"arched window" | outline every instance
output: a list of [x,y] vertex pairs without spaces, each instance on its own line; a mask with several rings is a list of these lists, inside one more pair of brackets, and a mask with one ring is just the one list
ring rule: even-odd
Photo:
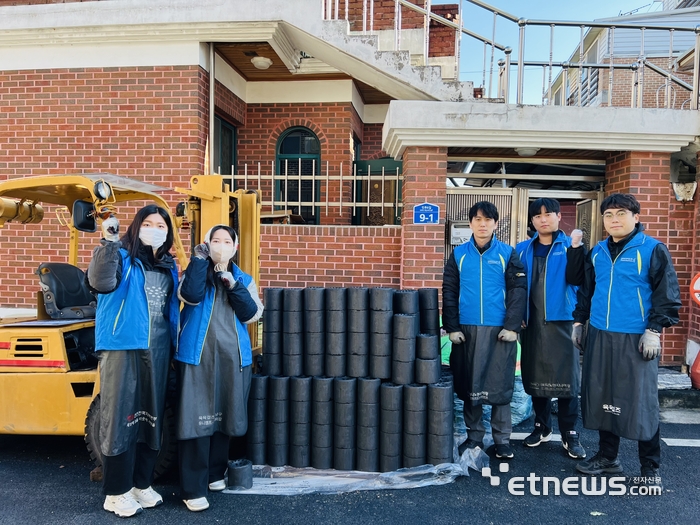
[[314,205],[319,199],[320,194],[319,181],[311,180],[320,174],[320,143],[317,137],[311,130],[301,127],[287,129],[280,137],[277,144],[276,167],[278,179],[275,185],[276,200],[287,202],[286,209],[290,209],[294,213],[302,216],[306,223],[318,224],[318,207]]

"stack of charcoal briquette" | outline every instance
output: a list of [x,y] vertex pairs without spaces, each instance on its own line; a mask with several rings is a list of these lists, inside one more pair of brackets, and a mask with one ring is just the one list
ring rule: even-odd
[[452,462],[453,444],[453,389],[450,375],[441,376],[438,289],[398,290],[387,288],[311,288],[268,288],[264,290],[263,343],[262,374],[253,374],[248,407],[248,456],[254,464],[388,472],[404,467]]

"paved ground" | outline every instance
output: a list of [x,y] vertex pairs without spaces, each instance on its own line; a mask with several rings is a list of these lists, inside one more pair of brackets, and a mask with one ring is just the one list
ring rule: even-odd
[[[525,449],[516,441],[516,457],[510,464],[510,472],[501,475],[501,485],[492,487],[488,479],[475,472],[448,485],[409,490],[359,492],[337,495],[313,495],[286,497],[216,494],[210,497],[211,509],[199,514],[189,513],[177,496],[177,480],[175,476],[157,482],[156,487],[165,497],[164,505],[144,512],[129,521],[137,524],[256,523],[310,524],[323,523],[346,524],[370,524],[535,523],[550,524],[572,523],[615,524],[661,523],[665,524],[700,523],[700,410],[665,411],[661,437],[681,446],[662,445],[664,494],[658,497],[626,496],[513,496],[508,493],[507,480],[514,476],[527,477],[532,471],[539,476],[575,477],[574,461],[564,455],[560,442],[553,441],[534,449]],[[72,524],[125,523],[101,508],[103,499],[99,484],[89,481],[90,463],[82,439],[78,437],[4,436],[0,437],[0,524]],[[622,440],[621,457],[627,476],[638,475],[635,443]],[[582,430],[582,442],[591,454],[596,451],[597,433]],[[530,432],[532,422],[527,422],[513,429],[517,433]],[[491,466],[495,474],[500,462],[492,458]]]

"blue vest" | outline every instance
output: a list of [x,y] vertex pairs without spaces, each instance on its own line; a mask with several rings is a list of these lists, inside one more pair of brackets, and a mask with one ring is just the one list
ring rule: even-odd
[[[196,305],[185,304],[182,313],[182,330],[180,336],[180,343],[174,359],[188,364],[199,365],[204,343],[208,330],[214,304],[215,292],[215,286],[208,285],[204,299]],[[234,313],[235,323],[239,346],[238,348],[241,368],[252,364],[252,347],[246,326],[242,323]],[[232,264],[233,277],[246,287],[251,283],[252,277],[240,270],[236,265]]]
[[[576,304],[576,295],[577,287],[568,284],[566,280],[567,250],[571,245],[571,238],[559,231],[546,258],[544,281],[545,303],[545,321],[573,321],[573,314]],[[528,279],[528,298],[530,295],[532,270],[534,255],[533,245],[538,233],[532,239],[521,242],[516,246],[516,250],[525,268]],[[529,300],[527,304],[525,321],[529,321]]]
[[[132,260],[127,251],[121,247],[119,251],[122,259],[122,277],[117,289],[110,293],[98,295],[95,325],[95,350],[142,350],[150,348],[150,318],[145,287],[145,271],[140,260]],[[178,340],[180,305],[177,297],[178,279],[177,270],[174,266],[171,270],[173,288],[167,314],[169,320],[172,344],[176,349]]]
[[469,241],[455,248],[454,253],[456,263],[460,273],[460,288],[459,319],[461,325],[490,326],[503,326],[506,314],[506,290],[505,275],[509,260],[513,251],[512,247],[499,241],[494,236],[490,246],[482,255],[478,250],[473,238]]
[[596,329],[614,332],[643,334],[647,327],[651,302],[652,290],[649,272],[652,252],[660,241],[639,232],[626,245],[616,259],[612,261],[607,240],[599,242],[592,250],[591,261],[595,270],[595,288],[591,303],[590,322]]

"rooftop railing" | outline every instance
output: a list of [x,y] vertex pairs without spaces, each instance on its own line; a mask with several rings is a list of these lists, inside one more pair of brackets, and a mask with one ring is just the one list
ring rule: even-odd
[[[632,72],[629,89],[631,107],[644,107],[646,94],[656,75],[663,79],[663,87],[655,88],[656,107],[678,107],[673,102],[682,92],[680,108],[698,110],[700,78],[700,25],[692,26],[658,24],[650,19],[643,23],[543,20],[521,18],[480,0],[454,0],[459,8],[456,20],[449,20],[431,11],[432,5],[430,0],[412,2],[405,0],[392,0],[394,5],[394,50],[401,50],[403,8],[423,15],[424,45],[424,57],[429,55],[430,22],[434,21],[455,31],[457,64],[456,79],[459,75],[460,49],[463,35],[483,44],[483,61],[481,89],[484,97],[523,104],[527,70],[542,68],[542,105],[553,104],[553,87],[563,87],[561,104],[581,106],[592,100],[591,83],[597,80],[596,71],[608,70],[608,92],[607,105],[615,105],[612,96],[616,72],[627,70]],[[556,28],[578,28],[580,34],[577,60],[554,61]],[[675,58],[680,53],[674,47],[674,35],[694,33],[693,67],[686,80],[677,73]],[[549,27],[549,50],[545,60],[530,60],[525,58],[527,28]],[[487,37],[464,27],[464,2],[492,13],[491,36]],[[648,32],[667,32],[669,42],[668,63],[665,69],[649,60],[649,47],[645,42]],[[349,15],[356,16],[358,0],[322,0],[323,19],[349,20]],[[586,37],[592,29],[607,30],[607,51],[602,62],[586,59]],[[615,33],[623,30],[634,30],[640,45],[638,54],[633,58],[627,54],[623,57],[615,56]],[[374,33],[377,7],[388,2],[377,0],[362,0],[360,18],[363,33]],[[514,48],[495,41],[499,21],[517,27],[517,54],[515,59],[511,56]],[[512,72],[517,76],[512,90]],[[663,88],[664,103],[658,99]],[[577,72],[570,81],[572,70]],[[573,98],[567,89],[576,94]],[[532,80],[528,77],[527,81],[531,86]]]

